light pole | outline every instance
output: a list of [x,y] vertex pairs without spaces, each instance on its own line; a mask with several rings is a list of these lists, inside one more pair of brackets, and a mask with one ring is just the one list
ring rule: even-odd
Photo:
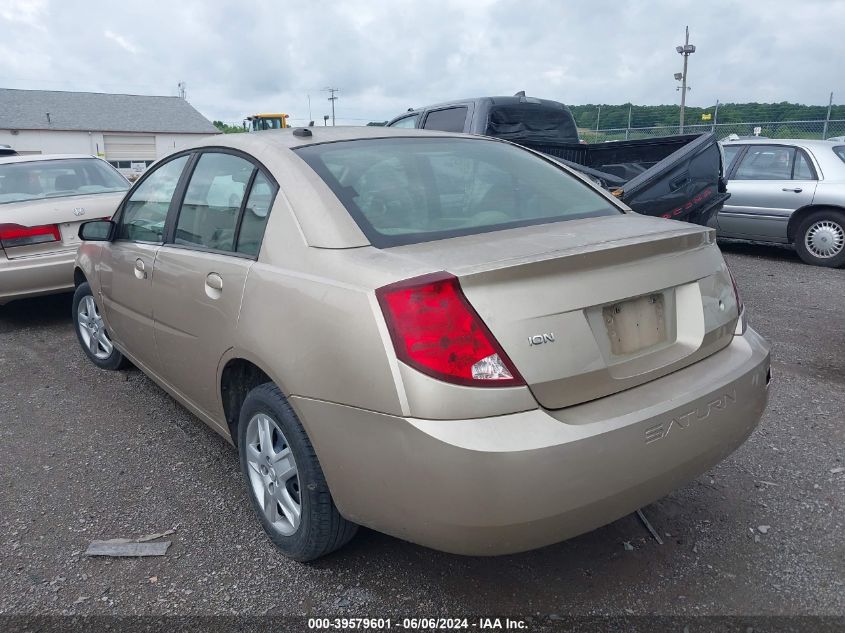
[[596,142],[598,142],[599,127],[600,121],[601,108],[601,104],[599,104],[598,107],[596,126]]
[[[680,117],[679,132],[682,135],[684,128],[684,121],[685,101],[687,90],[687,78],[688,58],[697,48],[689,43],[689,29],[687,25],[686,30],[685,44],[682,46],[677,46],[676,51],[683,56],[683,71],[681,75],[682,86],[680,87],[681,93]],[[676,73],[675,77],[678,78]]]

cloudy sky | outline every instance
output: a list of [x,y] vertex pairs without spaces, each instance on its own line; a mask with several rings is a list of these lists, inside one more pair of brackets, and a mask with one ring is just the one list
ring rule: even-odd
[[236,122],[257,111],[284,111],[303,124],[310,117],[318,120],[331,111],[324,87],[338,87],[337,123],[359,123],[387,119],[413,106],[467,96],[526,93],[574,104],[606,103],[665,104],[680,100],[672,74],[681,70],[681,56],[674,52],[688,23],[697,52],[689,60],[690,105],[707,106],[718,100],[825,104],[832,90],[835,103],[845,103],[845,0],[646,0],[373,0],[251,1],[140,0],[133,2],[65,0],[0,0],[0,87],[176,95],[178,81],[186,81],[188,100],[208,118]]

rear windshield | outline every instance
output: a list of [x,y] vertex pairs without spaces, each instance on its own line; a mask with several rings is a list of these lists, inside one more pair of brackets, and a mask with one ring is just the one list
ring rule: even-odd
[[522,226],[622,213],[593,188],[562,169],[524,149],[494,140],[455,138],[389,138],[348,141],[307,146],[295,150],[322,178],[343,204],[372,244],[380,248],[474,234]]
[[550,141],[578,143],[578,134],[574,119],[569,111],[561,105],[555,106],[543,104],[520,103],[508,105],[494,105],[490,107],[486,135],[499,138],[538,142]]
[[833,150],[842,161],[845,162],[845,146],[837,146],[833,148]]
[[101,160],[81,158],[37,161],[4,164],[0,165],[0,204],[40,199],[121,191],[128,189],[129,184],[118,172]]

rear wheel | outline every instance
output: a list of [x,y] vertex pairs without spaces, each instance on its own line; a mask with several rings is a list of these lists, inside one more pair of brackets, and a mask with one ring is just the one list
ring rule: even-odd
[[85,282],[79,285],[74,294],[72,315],[76,333],[83,351],[94,364],[103,369],[115,370],[125,367],[128,363],[123,355],[114,347],[93,295],[89,284]]
[[314,449],[295,413],[279,389],[273,383],[266,383],[251,390],[244,401],[239,418],[238,439],[241,469],[245,477],[252,505],[271,541],[289,557],[301,561],[311,561],[344,546],[355,534],[358,526],[342,517],[335,506]]
[[845,213],[833,210],[821,210],[810,214],[799,223],[795,238],[795,249],[804,262],[813,265],[836,268],[845,265]]

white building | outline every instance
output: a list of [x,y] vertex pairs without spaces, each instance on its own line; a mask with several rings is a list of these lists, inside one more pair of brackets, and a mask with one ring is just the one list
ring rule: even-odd
[[0,89],[0,143],[9,145],[21,154],[83,153],[103,157],[125,174],[143,171],[151,162],[199,138],[220,132],[185,100],[179,97],[31,90]]

